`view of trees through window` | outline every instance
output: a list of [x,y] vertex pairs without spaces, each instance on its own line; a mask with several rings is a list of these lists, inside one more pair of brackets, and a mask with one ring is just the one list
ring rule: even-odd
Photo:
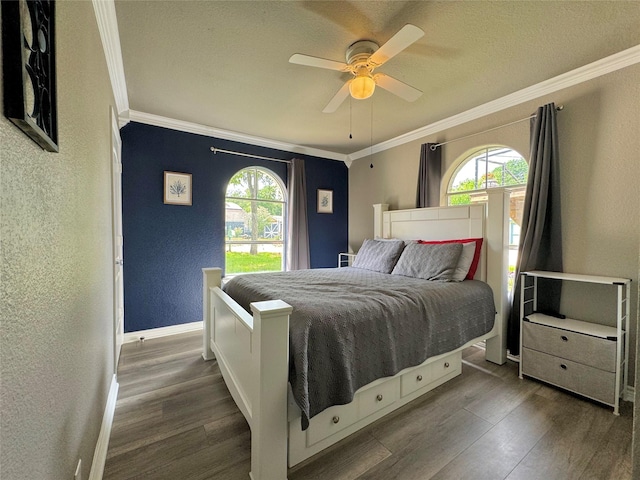
[[473,152],[462,161],[453,176],[447,189],[448,205],[462,205],[487,201],[486,190],[491,188],[502,187],[508,187],[510,191],[509,260],[509,288],[512,288],[516,262],[525,191],[529,167],[527,162],[520,153],[505,146],[484,147]]
[[259,167],[250,167],[239,171],[230,179],[227,188],[225,202],[225,274],[253,272],[283,271],[284,251],[284,230],[285,200],[284,187],[275,174]]
[[453,178],[448,192],[449,200],[449,205],[461,205],[471,203],[475,191],[483,191],[489,188],[505,186],[521,186],[526,184],[528,173],[528,162],[517,152],[508,148],[490,147],[475,152],[465,161],[461,164]]

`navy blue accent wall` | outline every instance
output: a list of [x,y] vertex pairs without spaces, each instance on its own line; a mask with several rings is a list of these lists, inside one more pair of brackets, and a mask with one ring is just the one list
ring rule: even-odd
[[[276,150],[131,122],[122,129],[123,203],[125,331],[129,332],[199,321],[202,317],[202,267],[224,266],[224,199],[228,180],[240,169],[254,165],[269,168],[287,184],[287,164],[220,153],[213,155],[210,146],[246,153],[283,159],[300,158],[305,159],[311,260],[311,268],[335,267],[338,252],[346,251],[348,238],[348,171],[343,162]],[[192,206],[168,205],[163,204],[163,171],[172,171],[192,174]],[[317,188],[333,190],[334,214],[317,214]]]

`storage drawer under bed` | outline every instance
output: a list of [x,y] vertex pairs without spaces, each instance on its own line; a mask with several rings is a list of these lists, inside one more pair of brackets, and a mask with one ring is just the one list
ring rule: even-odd
[[403,397],[423,388],[433,382],[453,372],[461,373],[461,352],[457,352],[443,357],[436,361],[421,366],[401,375],[401,396]]
[[408,395],[423,389],[427,391],[434,388],[447,378],[455,376],[461,373],[462,357],[461,351],[457,351],[432,362],[415,367],[409,371],[374,383],[357,391],[352,402],[348,404],[330,407],[312,418],[306,434],[306,443],[308,447],[323,440],[393,404]]

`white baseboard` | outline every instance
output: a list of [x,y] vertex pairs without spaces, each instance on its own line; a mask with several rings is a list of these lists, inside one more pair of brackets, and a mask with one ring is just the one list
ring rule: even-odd
[[123,343],[129,343],[139,341],[142,337],[146,340],[154,338],[158,338],[177,334],[190,332],[202,329],[203,325],[202,321],[188,323],[151,329],[125,333]]
[[110,434],[116,407],[119,385],[117,382],[117,376],[113,375],[112,381],[104,413],[101,427],[94,454],[89,476],[89,480],[100,480],[102,479],[107,456]]

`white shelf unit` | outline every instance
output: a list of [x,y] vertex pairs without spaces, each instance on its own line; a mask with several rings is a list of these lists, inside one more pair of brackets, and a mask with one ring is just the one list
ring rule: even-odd
[[[574,392],[613,407],[615,415],[619,415],[619,401],[627,382],[629,347],[628,322],[630,311],[630,279],[624,278],[541,271],[529,271],[521,273],[521,306],[520,342],[521,348],[519,374],[520,378],[526,375]],[[569,318],[559,318],[537,312],[538,302],[538,278],[606,285],[613,286],[617,291],[616,327]]]
[[351,266],[356,256],[356,253],[339,253],[338,256],[338,262],[337,264],[338,268]]

